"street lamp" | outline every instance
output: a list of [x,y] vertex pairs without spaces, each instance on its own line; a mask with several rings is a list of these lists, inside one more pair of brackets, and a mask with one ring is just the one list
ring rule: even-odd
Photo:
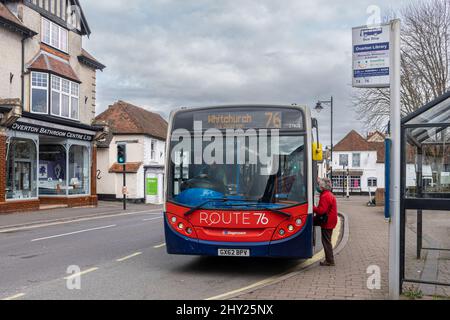
[[333,180],[333,97],[331,97],[331,99],[327,101],[323,101],[319,100],[316,105],[315,110],[319,113],[324,109],[323,104],[327,104],[330,105],[331,109],[331,165],[330,172],[331,176],[330,178],[332,182]]

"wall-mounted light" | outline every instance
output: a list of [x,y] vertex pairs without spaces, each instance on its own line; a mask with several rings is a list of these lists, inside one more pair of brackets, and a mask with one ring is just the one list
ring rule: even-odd
[[10,83],[12,83],[14,76],[14,74],[12,73],[10,73]]

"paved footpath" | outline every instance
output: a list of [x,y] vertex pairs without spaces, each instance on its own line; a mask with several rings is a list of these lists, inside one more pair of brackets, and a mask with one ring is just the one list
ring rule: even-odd
[[[241,295],[233,298],[242,299],[260,299],[264,300],[275,299],[303,299],[309,300],[320,299],[356,299],[360,300],[371,299],[388,299],[388,223],[384,221],[383,207],[366,207],[368,197],[353,197],[349,199],[338,198],[338,210],[346,215],[349,232],[348,240],[345,246],[335,257],[337,267],[320,267],[317,263],[285,280]],[[381,289],[369,290],[367,286],[367,281],[370,276],[367,272],[368,266],[379,266],[381,273]]]

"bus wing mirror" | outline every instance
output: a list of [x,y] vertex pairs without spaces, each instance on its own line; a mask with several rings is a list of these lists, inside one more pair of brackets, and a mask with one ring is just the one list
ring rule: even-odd
[[323,152],[322,145],[321,143],[313,142],[312,147],[312,149],[313,161],[317,161],[318,162],[323,161]]

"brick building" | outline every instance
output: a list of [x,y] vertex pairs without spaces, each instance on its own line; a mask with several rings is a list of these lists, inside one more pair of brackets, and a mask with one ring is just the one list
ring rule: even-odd
[[96,90],[96,71],[106,67],[82,48],[83,37],[88,36],[91,32],[82,9],[78,0],[0,0],[0,157],[7,161],[0,161],[0,213],[27,210],[34,210],[44,206],[72,206],[93,205],[97,204],[95,171],[96,173],[96,150],[95,141],[104,135],[104,127],[94,125]]

